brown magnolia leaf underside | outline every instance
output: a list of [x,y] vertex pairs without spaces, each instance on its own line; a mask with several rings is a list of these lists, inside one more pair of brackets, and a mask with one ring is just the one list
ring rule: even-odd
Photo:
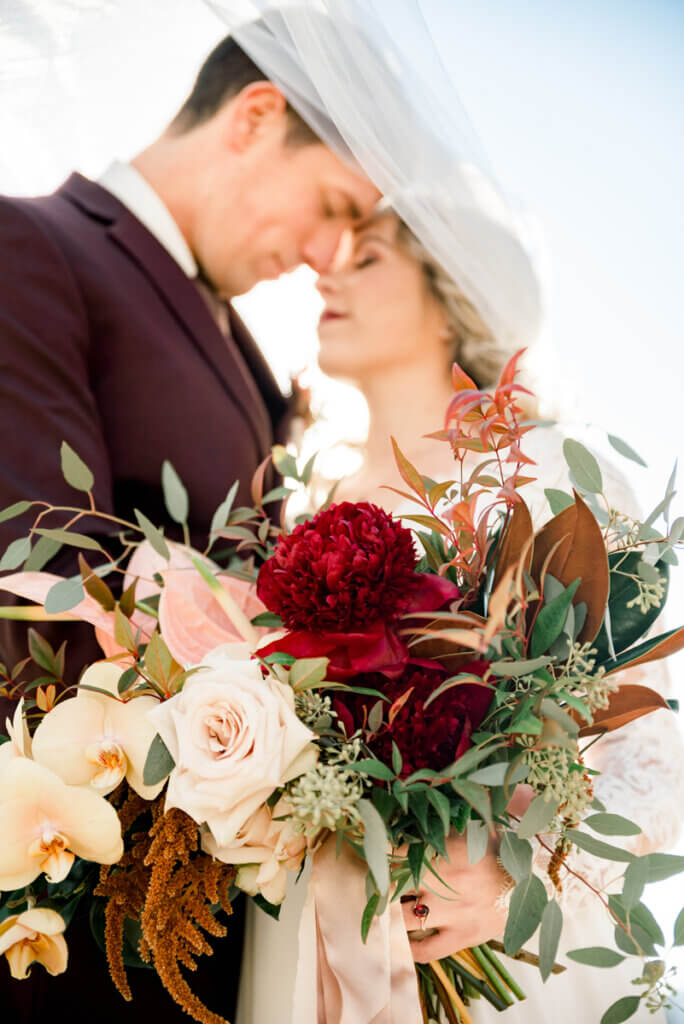
[[592,725],[582,724],[583,720],[574,709],[566,709],[568,714],[580,725],[579,737],[583,738],[616,730],[632,721],[661,708],[668,709],[667,701],[658,693],[650,688],[641,685],[625,684],[611,695],[608,707],[595,712]]
[[506,572],[510,567],[517,566],[522,557],[524,562],[524,568],[529,571],[532,559],[532,547],[528,543],[533,536],[534,531],[531,516],[528,508],[524,501],[520,501],[515,505],[501,543],[497,559],[492,590],[496,588]]

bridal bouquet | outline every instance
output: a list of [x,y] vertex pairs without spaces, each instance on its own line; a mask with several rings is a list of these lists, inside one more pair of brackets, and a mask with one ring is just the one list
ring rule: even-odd
[[[369,1020],[389,1006],[401,1006],[401,1021],[469,1021],[468,1002],[482,996],[501,1010],[523,995],[497,953],[537,962],[545,980],[554,969],[564,916],[555,895],[570,872],[572,847],[619,864],[621,892],[595,893],[615,925],[615,948],[578,948],[569,958],[604,968],[635,956],[640,990],[612,1004],[602,1022],[612,1024],[665,1003],[671,991],[662,955],[663,932],[642,901],[644,886],[684,869],[684,858],[657,853],[638,856],[608,837],[638,836],[639,827],[600,805],[582,753],[596,738],[668,703],[647,687],[621,683],[621,670],[664,657],[684,646],[684,628],[643,640],[662,608],[684,520],[667,525],[673,488],[643,524],[609,506],[595,457],[577,441],[563,443],[575,491],[546,491],[553,517],[536,532],[523,495],[529,466],[513,359],[493,394],[483,393],[455,366],[455,394],[437,438],[449,445],[456,473],[444,483],[427,480],[394,448],[401,476],[420,511],[399,521],[369,502],[329,504],[287,532],[268,517],[265,507],[288,496],[286,487],[262,494],[263,466],[253,481],[254,508],[234,508],[235,485],[214,516],[209,547],[201,553],[188,546],[188,495],[168,462],[162,480],[169,513],[184,531],[185,543],[173,543],[140,512],[130,524],[96,512],[92,474],[68,445],[61,450],[64,475],[89,498],[85,508],[57,509],[38,501],[31,535],[12,542],[2,559],[0,586],[32,604],[4,611],[11,617],[81,619],[93,624],[104,654],[82,674],[74,698],[63,686],[65,653],[31,630],[29,655],[42,674],[25,683],[29,660],[3,672],[5,693],[21,697],[0,751],[0,948],[18,978],[37,960],[53,974],[67,969],[67,925],[85,907],[119,992],[130,999],[126,967],[151,964],[173,996],[197,1021],[221,1021],[196,998],[183,972],[211,949],[205,937],[225,934],[232,900],[239,889],[276,917],[289,879],[312,860],[308,919],[314,939],[299,947],[316,961],[324,1018],[333,1021],[336,998],[363,999]],[[427,908],[416,896],[440,878],[450,836],[464,835],[471,864],[483,857],[493,836],[513,888],[503,941],[463,950],[412,971],[400,899],[415,898],[417,922]],[[62,580],[39,569],[46,543],[79,547],[80,576]],[[118,558],[74,526],[99,515],[118,539]],[[388,984],[358,992],[363,959],[381,966]],[[312,465],[299,472],[292,456],[277,448],[273,457],[282,473],[308,483]],[[527,810],[516,816],[509,807],[516,785],[528,786]],[[353,919],[351,929],[333,902],[342,887]],[[540,846],[549,852],[545,879],[532,869]],[[538,957],[521,949],[540,928]],[[0,514],[6,519],[30,508],[22,501]],[[54,514],[70,516],[65,527],[45,526]],[[679,915],[674,942],[684,942],[684,915]]]

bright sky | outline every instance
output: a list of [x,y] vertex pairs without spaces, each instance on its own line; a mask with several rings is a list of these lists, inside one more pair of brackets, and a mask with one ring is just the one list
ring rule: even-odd
[[[684,174],[684,4],[676,0],[481,0],[422,0],[446,65],[503,187],[537,217],[547,243],[548,314],[544,345],[561,396],[580,422],[592,422],[626,438],[649,462],[651,472],[621,462],[646,507],[657,504],[676,457],[682,453],[681,411],[684,398],[684,346],[681,297],[684,274],[684,204],[680,196]],[[201,60],[224,30],[200,0],[1,0],[0,19],[0,191],[28,194],[51,190],[75,167],[95,177],[114,156],[127,158],[158,132],[180,103]],[[318,304],[310,271],[302,270],[279,282],[263,285],[238,303],[282,381],[315,359]],[[326,390],[330,416],[364,422],[364,408],[339,387]],[[75,45],[80,54],[78,73],[59,55],[39,77],[40,87],[17,86],[17,77],[34,77],[46,51],[54,53]],[[94,47],[86,42],[94,8],[109,11],[107,32]],[[684,620],[684,572],[680,572],[670,600],[670,621]],[[390,14],[401,9],[396,0],[380,0]],[[684,656],[672,663],[678,678],[684,669]],[[17,12],[28,32],[17,34]],[[684,502],[674,499],[680,515]]]

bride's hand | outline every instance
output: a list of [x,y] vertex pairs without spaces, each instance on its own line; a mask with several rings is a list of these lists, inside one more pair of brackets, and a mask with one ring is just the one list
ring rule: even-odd
[[[447,841],[448,861],[440,858],[434,867],[449,888],[445,888],[431,872],[424,875],[424,881],[428,886],[418,894],[417,899],[402,897],[402,907],[414,960],[423,963],[442,958],[464,948],[480,944],[501,935],[505,927],[507,908],[501,896],[510,887],[511,879],[497,860],[498,840],[490,837],[486,854],[478,863],[471,865],[468,860],[466,838],[453,832]],[[517,786],[508,808],[509,812],[519,818],[525,811],[533,795],[529,786]],[[427,907],[429,912],[426,918],[421,918],[414,913],[417,903]],[[421,930],[421,919],[425,927]]]
[[[468,861],[465,837],[455,834],[447,840],[448,861],[441,858],[435,868],[450,888],[445,888],[431,873],[423,877],[430,888],[419,891],[417,898],[402,896],[402,908],[414,960],[420,963],[440,959],[468,946],[478,945],[501,934],[505,925],[507,910],[499,899],[509,882],[509,877],[497,861],[498,842],[490,838],[486,854],[477,864],[471,865]],[[422,905],[430,911],[423,920],[425,928],[421,930],[421,918],[413,912]]]

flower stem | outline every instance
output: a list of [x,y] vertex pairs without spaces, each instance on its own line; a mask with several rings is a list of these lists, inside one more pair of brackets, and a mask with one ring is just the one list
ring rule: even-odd
[[430,967],[443,988],[455,1006],[461,1018],[462,1024],[474,1024],[462,1000],[447,975],[439,961],[430,961]]
[[477,946],[470,948],[478,965],[486,976],[490,984],[507,1006],[513,1005],[514,1001],[509,992],[502,982],[500,977],[496,970],[482,951],[482,947]]
[[517,999],[522,1000],[526,998],[525,994],[520,988],[501,962],[487,944],[483,944],[474,948],[473,952],[479,963],[478,953],[492,965],[516,997]]

